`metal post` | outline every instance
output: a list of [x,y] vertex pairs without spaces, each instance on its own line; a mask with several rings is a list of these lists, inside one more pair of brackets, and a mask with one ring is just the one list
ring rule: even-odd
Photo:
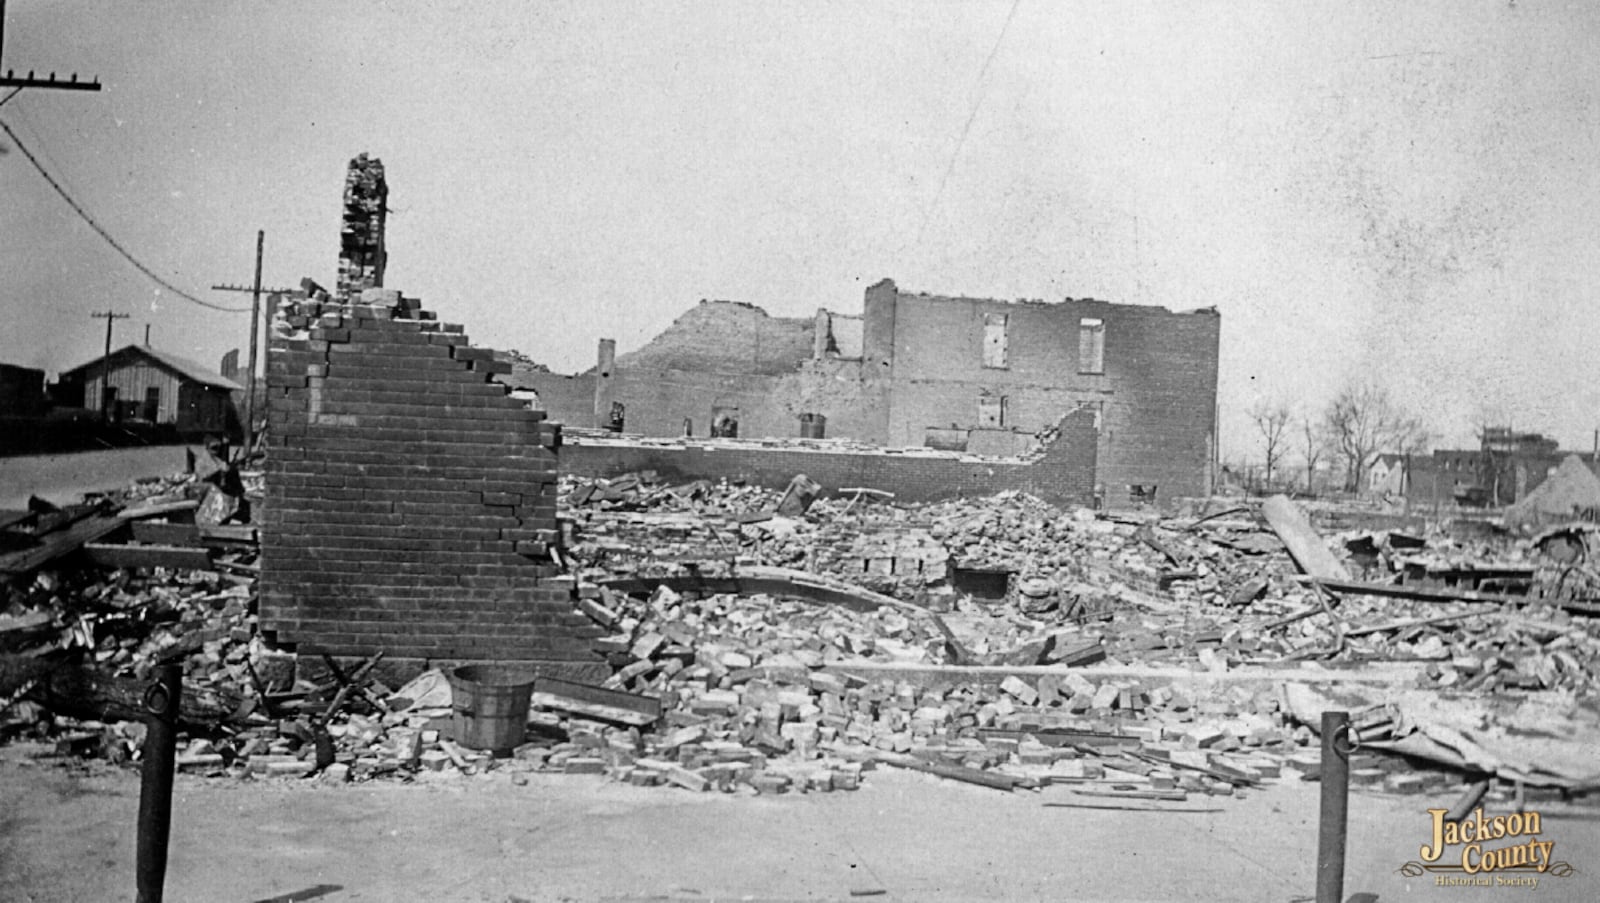
[[137,903],[161,903],[163,898],[171,820],[171,800],[174,777],[175,754],[182,686],[181,665],[164,664],[157,667],[155,681],[146,691],[144,701],[148,714],[146,738],[142,748],[143,759],[136,856]]
[[1322,712],[1321,727],[1322,741],[1320,775],[1321,791],[1316,902],[1321,903],[1341,903],[1343,893],[1348,811],[1349,754],[1352,750],[1348,711]]
[[257,357],[259,340],[258,331],[261,318],[260,311],[261,281],[264,240],[264,230],[258,230],[255,271],[252,293],[250,344],[248,359],[247,392],[245,403],[244,456],[248,457],[254,446],[254,413],[256,388]]

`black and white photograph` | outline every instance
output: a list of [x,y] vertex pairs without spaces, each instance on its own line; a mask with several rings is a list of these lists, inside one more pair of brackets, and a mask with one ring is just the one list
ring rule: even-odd
[[1081,2],[1073,0],[0,0],[0,900],[27,903],[1043,901],[1330,903],[1600,900],[1600,6],[1563,0]]

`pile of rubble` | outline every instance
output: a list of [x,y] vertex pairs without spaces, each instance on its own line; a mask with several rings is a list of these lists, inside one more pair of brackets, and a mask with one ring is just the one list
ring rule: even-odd
[[[1450,779],[1375,750],[1390,747],[1464,770],[1501,771],[1568,790],[1589,787],[1580,769],[1510,768],[1491,735],[1453,728],[1480,752],[1457,761],[1429,746],[1428,711],[1410,694],[1539,702],[1586,724],[1575,707],[1595,691],[1600,634],[1579,601],[1551,590],[1573,586],[1587,554],[1587,532],[1555,531],[1521,542],[1349,531],[1328,542],[1368,583],[1301,574],[1281,538],[1245,509],[1179,519],[1061,510],[1020,494],[902,507],[866,490],[826,499],[702,481],[674,488],[643,475],[614,481],[564,481],[565,554],[574,578],[574,605],[609,632],[594,645],[612,675],[599,687],[538,680],[526,740],[502,759],[460,744],[449,680],[433,671],[396,690],[374,678],[381,655],[352,668],[274,653],[255,632],[252,548],[238,545],[201,568],[42,568],[11,582],[0,607],[0,736],[50,736],[63,754],[137,758],[142,734],[136,695],[157,661],[182,661],[185,675],[183,771],[241,777],[319,774],[324,780],[443,779],[464,774],[597,773],[634,784],[759,793],[853,789],[871,767],[906,767],[1001,790],[1067,784],[1091,806],[1181,801],[1187,793],[1226,794],[1276,778],[1285,766],[1316,773],[1311,684],[1336,684],[1369,701],[1353,710],[1364,744],[1353,779],[1402,792],[1436,788]],[[138,483],[97,510],[169,512],[146,529],[175,531],[200,504],[198,479]]]

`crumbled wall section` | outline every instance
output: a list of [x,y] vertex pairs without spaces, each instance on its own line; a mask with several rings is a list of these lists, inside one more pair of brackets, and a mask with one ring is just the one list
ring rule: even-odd
[[547,545],[557,540],[556,483],[560,428],[524,406],[490,376],[509,368],[488,349],[470,347],[459,325],[441,324],[395,291],[367,291],[363,297],[384,303],[349,305],[291,299],[275,319],[268,360],[268,458],[260,610],[262,627],[302,651],[362,656],[383,649],[390,658],[595,662],[588,642],[598,631],[572,605],[569,580],[557,576]]
[[754,442],[707,445],[578,441],[562,449],[562,470],[578,476],[609,477],[635,471],[654,470],[665,479],[726,479],[782,489],[796,473],[804,473],[831,493],[843,488],[864,487],[892,492],[900,502],[924,502],[959,497],[979,497],[1007,490],[1023,491],[1060,505],[1091,505],[1094,501],[1098,431],[1096,411],[1083,406],[1060,420],[1058,437],[1031,461],[987,459],[922,451],[899,453],[891,451],[769,446]]

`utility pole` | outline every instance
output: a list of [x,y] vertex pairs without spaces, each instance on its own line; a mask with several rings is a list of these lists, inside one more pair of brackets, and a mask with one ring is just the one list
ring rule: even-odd
[[[47,78],[36,78],[31,70],[25,78],[18,78],[12,70],[6,70],[4,76],[0,78],[0,88],[9,87],[15,90],[0,101],[0,105],[25,88],[37,88],[58,90],[101,91],[101,86],[97,78],[89,82],[79,82],[76,73],[72,73],[69,80],[58,80],[53,71]],[[6,0],[0,0],[0,58],[3,58]]]
[[109,421],[109,409],[106,403],[110,366],[109,358],[111,351],[113,325],[115,320],[129,318],[128,314],[118,314],[109,309],[107,311],[92,313],[90,317],[106,319],[105,349],[101,364],[101,373],[99,406],[101,410],[102,421]]
[[[261,282],[264,246],[264,230],[258,230],[253,286],[248,287],[224,284],[211,286],[214,291],[249,291],[252,295],[252,312],[249,345],[245,409],[244,438],[244,455],[249,456],[254,444],[256,382],[259,327],[261,319],[260,301],[263,290]],[[267,289],[268,293],[283,294],[292,291],[288,289]]]

